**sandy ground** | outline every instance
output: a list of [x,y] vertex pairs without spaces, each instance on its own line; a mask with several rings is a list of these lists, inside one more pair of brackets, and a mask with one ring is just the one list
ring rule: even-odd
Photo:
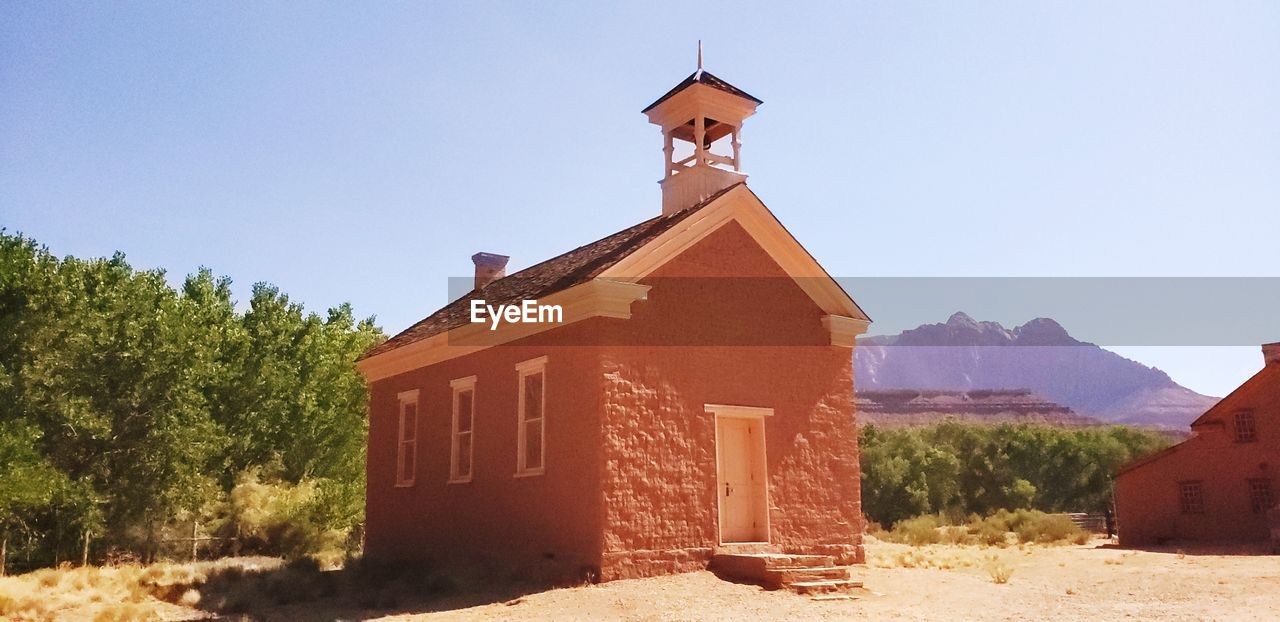
[[[1097,541],[1088,545],[993,548],[936,545],[919,547],[873,542],[868,545],[868,565],[852,567],[854,576],[866,585],[855,601],[821,602],[786,592],[726,581],[706,572],[524,593],[511,590],[451,597],[423,603],[404,603],[399,611],[360,610],[352,598],[321,598],[255,610],[254,620],[378,620],[401,621],[470,620],[597,620],[640,621],[712,620],[762,622],[777,620],[1149,620],[1280,620],[1280,557],[1249,549],[1128,551]],[[38,593],[57,613],[15,619],[95,620],[113,603],[125,602],[129,589],[109,580],[117,569],[66,571],[54,588]],[[142,603],[167,621],[216,618],[205,610],[151,600]],[[40,575],[0,580],[0,588],[31,587]],[[245,566],[262,560],[241,558],[203,564]],[[136,619],[141,614],[124,610],[110,620]],[[1008,583],[995,582],[996,569],[1005,571]]]
[[[615,620],[638,621],[718,620],[749,622],[782,619],[825,620],[865,619],[876,620],[1280,620],[1280,556],[1241,554],[1246,551],[1187,552],[1118,550],[1101,543],[1079,546],[1011,548],[1006,550],[939,546],[914,548],[876,542],[869,547],[869,566],[855,568],[854,575],[864,581],[865,589],[858,601],[819,602],[785,592],[770,592],[754,586],[726,582],[707,572],[554,590],[527,595],[516,600],[471,606],[465,601],[436,603],[436,612],[393,615],[381,620]],[[990,576],[991,555],[1013,572],[1006,584],[996,584]],[[887,568],[905,559],[907,563],[951,568]]]

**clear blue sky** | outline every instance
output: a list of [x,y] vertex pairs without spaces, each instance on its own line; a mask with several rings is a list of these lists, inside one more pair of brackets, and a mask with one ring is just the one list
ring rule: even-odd
[[[480,250],[509,254],[516,269],[652,216],[659,212],[660,136],[638,111],[693,70],[696,39],[704,39],[708,69],[766,101],[743,131],[744,160],[753,188],[832,274],[848,276],[1275,276],[1280,195],[1280,2],[838,3],[791,8],[775,2],[758,5],[511,3],[73,3],[9,1],[0,5],[0,225],[35,237],[58,254],[105,255],[121,249],[138,268],[164,267],[176,281],[203,264],[234,279],[242,300],[254,281],[271,281],[315,310],[347,301],[394,333],[446,301],[446,277],[470,274],[469,255]],[[1261,365],[1257,348],[1172,348],[1116,349],[1164,369],[1192,389],[1222,395]]]

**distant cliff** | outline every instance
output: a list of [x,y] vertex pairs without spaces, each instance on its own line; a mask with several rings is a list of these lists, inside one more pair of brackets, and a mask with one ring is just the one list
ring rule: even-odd
[[1067,407],[1046,400],[1028,390],[993,390],[949,391],[898,389],[882,391],[860,390],[857,395],[858,423],[888,426],[929,424],[949,420],[971,423],[1041,423],[1066,427],[1093,426],[1105,424],[1101,420],[1077,414]]
[[1109,422],[1182,429],[1218,400],[1179,386],[1164,372],[1071,337],[1065,329],[1052,319],[1038,318],[1010,330],[995,322],[976,321],[963,313],[955,313],[946,323],[924,325],[893,336],[876,336],[860,340],[855,359],[855,381],[859,392],[907,389],[939,391],[1006,390],[1028,390],[1079,415]]

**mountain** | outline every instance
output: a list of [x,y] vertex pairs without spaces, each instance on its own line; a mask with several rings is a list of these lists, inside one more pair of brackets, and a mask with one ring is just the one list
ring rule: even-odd
[[878,336],[861,339],[855,355],[855,382],[859,392],[904,389],[944,391],[999,390],[1025,389],[1082,415],[1112,422],[1182,430],[1218,400],[1180,386],[1165,373],[1073,337],[1053,319],[1037,318],[1010,330],[995,322],[975,320],[962,312],[952,315],[946,323],[924,325],[893,336]]
[[928,424],[951,420],[972,423],[996,424],[1001,423],[1041,423],[1064,427],[1078,427],[1104,425],[1101,420],[1076,414],[1068,407],[1048,401],[1028,390],[988,390],[950,391],[900,389],[882,391],[860,390],[855,398],[859,423],[886,426],[906,426]]

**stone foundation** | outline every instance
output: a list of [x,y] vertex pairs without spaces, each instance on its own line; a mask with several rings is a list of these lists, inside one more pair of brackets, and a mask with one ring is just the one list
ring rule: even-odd
[[647,550],[606,553],[604,557],[600,575],[603,581],[638,578],[705,570],[709,564],[713,551],[710,547],[700,547],[687,549]]

